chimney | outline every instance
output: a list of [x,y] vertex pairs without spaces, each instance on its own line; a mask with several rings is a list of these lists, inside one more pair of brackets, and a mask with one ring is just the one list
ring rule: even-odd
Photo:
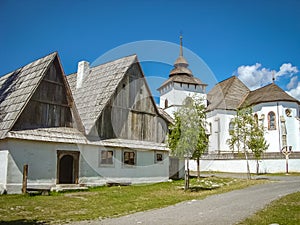
[[85,77],[89,74],[90,70],[89,62],[85,61],[80,61],[78,64],[77,74],[77,78],[76,89],[81,88],[82,86],[83,81]]

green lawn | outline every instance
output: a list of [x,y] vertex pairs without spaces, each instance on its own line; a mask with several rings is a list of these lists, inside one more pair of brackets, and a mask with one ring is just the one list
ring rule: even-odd
[[163,207],[183,201],[194,199],[200,199],[213,194],[221,193],[236,189],[244,188],[250,185],[261,183],[267,181],[247,180],[240,179],[211,177],[209,178],[202,178],[199,182],[195,179],[191,179],[191,191],[183,192],[184,181],[175,181],[155,184],[143,185],[135,185],[124,187],[103,187],[93,188],[88,191],[61,193],[53,193],[49,196],[8,195],[0,196],[0,224],[41,224],[38,222],[54,222],[56,223],[83,220],[87,220],[110,217],[114,217],[155,208]]
[[299,225],[300,223],[300,192],[296,192],[298,193],[291,194],[281,198],[269,204],[266,208],[247,219],[239,224],[242,225],[251,225],[266,224],[266,225],[274,223],[274,224],[287,225]]

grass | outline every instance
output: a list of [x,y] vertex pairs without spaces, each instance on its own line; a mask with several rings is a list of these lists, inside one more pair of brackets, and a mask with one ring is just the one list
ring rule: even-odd
[[0,196],[0,224],[24,224],[63,223],[73,221],[98,219],[103,218],[120,216],[136,212],[141,211],[168,206],[183,201],[195,199],[202,199],[208,195],[217,194],[247,187],[247,186],[264,182],[255,180],[250,181],[241,179],[225,178],[210,177],[208,178],[202,178],[199,182],[195,179],[191,179],[191,190],[184,192],[183,189],[184,181],[176,181],[144,185],[136,185],[123,187],[102,187],[92,188],[88,191],[61,193],[53,193],[49,196],[9,195]]
[[277,224],[292,225],[296,225],[300,224],[300,192],[298,192],[286,196],[279,199],[269,204],[266,208],[240,223],[238,224],[242,225],[246,225],[269,224]]

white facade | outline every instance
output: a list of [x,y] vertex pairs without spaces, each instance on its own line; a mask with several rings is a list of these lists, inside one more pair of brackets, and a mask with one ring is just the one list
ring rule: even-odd
[[[58,159],[58,151],[75,152],[79,153],[78,172],[78,185],[94,186],[106,184],[106,182],[120,182],[143,183],[149,183],[167,181],[169,177],[169,164],[168,151],[164,151],[138,148],[129,150],[135,152],[136,159],[136,165],[132,166],[125,165],[123,162],[123,152],[129,148],[113,147],[106,147],[99,145],[85,144],[75,144],[35,141],[14,139],[9,139],[0,143],[0,157],[1,161],[0,180],[0,191],[7,191],[7,193],[21,193],[23,174],[23,166],[28,164],[28,187],[53,188],[59,184],[58,179],[59,160]],[[113,151],[114,154],[113,163],[109,165],[102,165],[100,159],[101,151]],[[162,154],[162,161],[156,162],[156,154]]]
[[184,101],[187,97],[195,97],[200,99],[204,101],[203,102],[206,106],[206,101],[205,86],[202,86],[194,84],[179,83],[175,82],[170,82],[169,84],[164,87],[160,90],[160,107],[164,109],[173,119],[174,117],[174,112],[175,112],[183,105]]

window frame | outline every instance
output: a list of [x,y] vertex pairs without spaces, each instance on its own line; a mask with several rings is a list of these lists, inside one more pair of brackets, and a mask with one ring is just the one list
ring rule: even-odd
[[[123,150],[122,155],[122,163],[124,167],[133,167],[137,166],[137,152],[133,150]],[[128,153],[129,153],[129,161],[130,159],[130,155],[133,154],[133,164],[127,163],[125,161],[125,157],[126,159],[125,154]],[[132,156],[131,159],[132,161]]]
[[[164,158],[164,153],[163,152],[159,152],[155,151],[154,154],[154,163],[157,164],[163,164],[165,157]],[[161,159],[159,160],[158,161],[158,156],[161,155]]]
[[[268,113],[268,130],[274,130],[278,129],[276,127],[276,116],[275,112],[271,111]],[[273,120],[272,118],[270,117],[273,117]],[[272,121],[270,120],[272,119]]]
[[[99,155],[99,167],[114,167],[115,163],[114,157],[115,153],[115,151],[113,150],[100,150]],[[108,161],[109,158],[108,155],[110,151],[112,153],[111,162],[112,163],[107,163],[103,162],[104,158],[103,160],[103,153],[106,153],[106,158],[104,159]]]

